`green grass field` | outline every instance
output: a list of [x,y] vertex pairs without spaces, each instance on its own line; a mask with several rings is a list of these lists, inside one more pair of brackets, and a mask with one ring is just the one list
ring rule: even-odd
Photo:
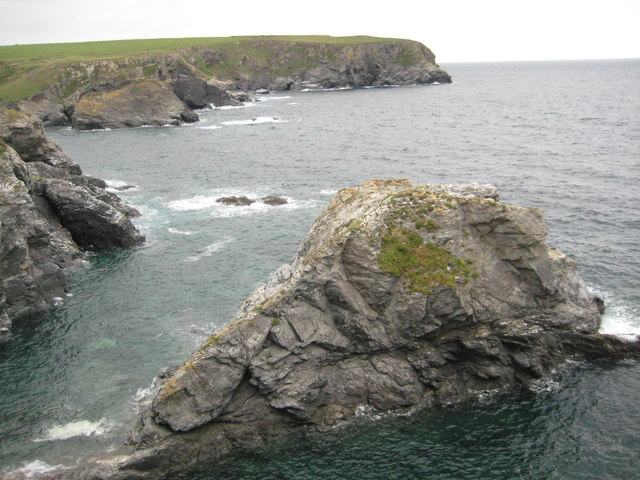
[[364,36],[336,37],[317,35],[309,36],[257,36],[182,38],[176,38],[108,41],[73,43],[44,44],[0,46],[0,62],[27,61],[27,62],[56,60],[75,61],[80,61],[102,59],[113,59],[141,55],[170,53],[184,48],[210,46],[214,47],[236,42],[245,43],[268,41],[314,43],[338,45],[349,45],[390,41],[395,39]]
[[[26,98],[44,89],[59,76],[63,67],[85,61],[134,59],[138,57],[154,57],[189,50],[199,50],[207,47],[225,53],[225,61],[214,67],[203,65],[196,66],[204,75],[220,75],[223,79],[225,74],[238,70],[242,57],[248,57],[267,65],[277,61],[273,54],[280,49],[273,46],[279,43],[297,43],[298,62],[303,62],[301,45],[308,44],[324,45],[330,48],[344,46],[392,41],[397,39],[362,36],[339,37],[313,35],[309,36],[251,36],[196,38],[176,38],[108,41],[91,42],[0,46],[0,102],[14,102]],[[296,47],[290,45],[289,50],[295,54]],[[154,71],[152,65],[146,65],[147,71]],[[332,55],[325,49],[324,55]],[[278,73],[286,74],[284,70]]]

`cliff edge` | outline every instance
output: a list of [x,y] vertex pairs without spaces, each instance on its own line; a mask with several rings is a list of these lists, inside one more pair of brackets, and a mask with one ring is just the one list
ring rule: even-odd
[[111,128],[173,124],[198,121],[198,116],[193,110],[212,106],[237,105],[249,99],[256,90],[285,90],[441,83],[451,83],[451,77],[436,64],[434,54],[421,43],[409,40],[366,37],[290,36],[266,36],[199,39],[177,39],[101,42],[90,44],[14,46],[0,47],[0,100],[15,103],[17,109],[30,112],[51,124],[71,124],[78,129]]
[[0,108],[0,343],[9,339],[11,320],[45,311],[58,300],[64,298],[68,291],[65,270],[82,257],[84,250],[98,251],[120,247],[126,248],[142,243],[144,238],[129,220],[140,213],[106,190],[104,181],[83,174],[79,166],[64,154],[59,146],[45,138],[40,120],[29,114]]
[[161,374],[155,392],[141,403],[141,418],[127,439],[131,449],[75,470],[48,473],[46,478],[172,479],[196,471],[211,471],[216,459],[233,450],[258,448],[277,438],[305,431],[320,431],[353,418],[358,411],[403,411],[411,407],[449,404],[484,391],[540,379],[569,357],[596,358],[640,355],[640,344],[597,333],[603,302],[588,291],[576,271],[576,262],[545,244],[547,230],[540,210],[501,204],[494,186],[482,185],[417,185],[405,180],[370,181],[357,188],[341,190],[317,219],[291,264],[283,266],[245,301],[234,320],[217,331],[182,365]]

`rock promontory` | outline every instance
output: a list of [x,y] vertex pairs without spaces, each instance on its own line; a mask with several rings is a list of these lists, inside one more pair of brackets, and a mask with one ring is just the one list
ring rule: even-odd
[[212,334],[182,366],[168,369],[159,378],[154,393],[141,403],[141,417],[128,439],[129,449],[75,469],[50,472],[45,478],[165,479],[200,471],[211,471],[217,459],[234,450],[259,448],[277,438],[306,431],[320,431],[352,419],[359,410],[401,412],[412,407],[446,404],[509,385],[527,384],[548,374],[557,365],[573,355],[588,359],[640,355],[640,344],[597,333],[603,302],[587,290],[572,259],[545,243],[547,232],[541,210],[501,204],[495,188],[487,185],[417,185],[405,180],[383,180],[341,190],[314,223],[291,264],[282,267],[246,300],[233,320]]
[[199,116],[192,110],[214,106],[237,105],[252,98],[254,93],[283,90],[447,83],[451,82],[450,76],[435,63],[435,56],[427,47],[416,41],[370,37],[286,36],[177,39],[100,42],[92,44],[0,47],[0,101],[10,103],[20,110],[30,112],[50,124],[71,124],[77,129],[120,128],[147,125],[177,124],[197,121]]
[[83,175],[79,165],[65,155],[59,146],[45,137],[40,119],[28,114],[0,108],[0,343],[9,338],[11,321],[29,315],[46,311],[55,301],[63,299],[68,292],[65,270],[82,257],[85,250],[99,251],[107,249],[131,247],[143,243],[144,239],[129,219],[139,214],[135,209],[125,204],[115,195],[107,191],[105,182],[97,178]]

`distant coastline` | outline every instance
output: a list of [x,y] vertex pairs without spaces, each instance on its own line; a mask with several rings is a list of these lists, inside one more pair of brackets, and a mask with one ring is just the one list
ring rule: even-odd
[[194,110],[213,106],[236,105],[252,100],[254,93],[283,90],[450,83],[452,77],[435,63],[435,55],[423,44],[410,40],[371,37],[289,36],[164,39],[9,46],[0,47],[0,101],[16,109],[34,114],[48,124],[56,125],[69,124],[78,129],[115,128],[195,122],[198,118]]

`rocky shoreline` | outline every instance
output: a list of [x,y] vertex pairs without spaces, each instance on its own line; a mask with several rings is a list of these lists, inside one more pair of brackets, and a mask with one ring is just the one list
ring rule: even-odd
[[140,404],[141,417],[119,453],[110,453],[83,466],[49,472],[36,478],[117,479],[154,479],[187,478],[192,472],[211,471],[218,459],[231,452],[256,449],[284,436],[323,430],[351,420],[362,409],[391,412],[461,401],[481,392],[513,385],[524,385],[548,375],[554,367],[572,357],[587,359],[640,357],[640,344],[597,333],[603,306],[600,299],[588,291],[578,274],[575,262],[545,243],[547,230],[540,210],[501,204],[496,189],[487,185],[417,185],[405,180],[370,181],[359,187],[341,190],[314,223],[292,263],[284,266],[244,302],[235,318],[208,338],[184,364],[161,373],[154,392]]
[[0,274],[2,281],[0,292],[0,343],[9,340],[11,321],[30,315],[44,312],[69,293],[65,271],[83,258],[85,251],[100,251],[116,248],[129,248],[140,244],[145,240],[130,220],[140,214],[107,190],[105,182],[100,179],[82,174],[81,168],[66,155],[57,144],[48,140],[44,135],[41,121],[30,114],[0,108]]
[[435,57],[429,49],[418,42],[407,40],[387,40],[373,39],[369,42],[339,45],[329,43],[271,39],[267,37],[259,41],[239,40],[225,47],[202,47],[178,51],[173,54],[142,55],[119,59],[61,63],[51,75],[49,86],[29,97],[14,103],[12,108],[31,113],[52,125],[71,124],[74,129],[122,128],[144,126],[178,125],[198,121],[196,110],[213,106],[238,105],[255,99],[255,94],[272,91],[444,83],[451,83],[451,77],[435,63]]

